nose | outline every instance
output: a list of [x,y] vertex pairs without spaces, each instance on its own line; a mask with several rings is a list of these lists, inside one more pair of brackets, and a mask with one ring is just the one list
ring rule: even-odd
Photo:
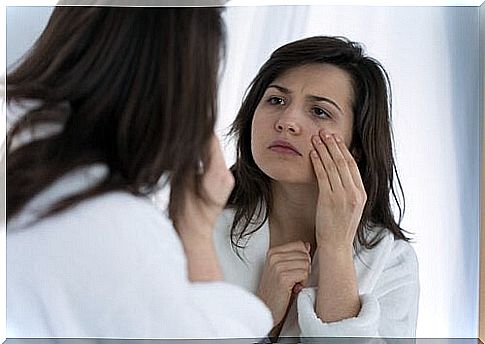
[[299,124],[295,121],[293,117],[288,115],[289,114],[283,114],[275,123],[275,129],[279,132],[288,131],[290,134],[297,135],[301,133],[301,128]]

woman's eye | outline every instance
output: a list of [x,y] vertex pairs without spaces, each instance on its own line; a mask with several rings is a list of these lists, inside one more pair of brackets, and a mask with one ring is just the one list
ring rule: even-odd
[[321,108],[316,107],[311,109],[313,110],[312,111],[315,116],[320,117],[330,117],[329,113]]
[[268,98],[267,102],[272,105],[285,105],[285,103],[284,99],[279,97],[275,97],[273,96]]

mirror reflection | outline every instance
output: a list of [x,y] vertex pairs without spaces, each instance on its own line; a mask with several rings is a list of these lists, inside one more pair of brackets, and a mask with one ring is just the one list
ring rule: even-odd
[[[264,6],[259,7],[228,7],[222,14],[226,29],[226,48],[218,92],[218,117],[215,129],[221,145],[211,151],[217,161],[229,167],[234,177],[234,188],[220,197],[227,197],[227,204],[214,222],[214,244],[220,269],[226,281],[257,297],[268,310],[272,319],[268,335],[273,338],[302,336],[475,337],[477,332],[478,276],[479,132],[478,7]],[[13,70],[14,63],[32,44],[46,25],[53,8],[9,8],[7,12],[7,62]],[[167,209],[170,189],[165,188],[153,197],[157,207]],[[196,171],[203,174],[211,169],[206,160]],[[107,171],[101,167],[92,173],[102,177]],[[33,24],[28,30],[18,24],[23,21]],[[222,190],[209,181],[213,191]],[[9,118],[9,125],[17,120]]]

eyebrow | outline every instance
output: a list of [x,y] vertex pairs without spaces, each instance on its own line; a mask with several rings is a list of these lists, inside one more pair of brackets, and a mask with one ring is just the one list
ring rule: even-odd
[[[307,98],[313,101],[322,101],[327,102],[333,105],[343,114],[343,110],[339,107],[337,103],[330,99],[326,97],[313,95],[308,95]],[[271,84],[266,88],[275,88],[282,92],[283,93],[287,94],[291,94],[292,92],[288,89],[284,87],[275,84]]]

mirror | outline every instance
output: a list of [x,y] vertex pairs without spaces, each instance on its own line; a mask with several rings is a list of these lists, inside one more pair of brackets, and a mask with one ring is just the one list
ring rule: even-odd
[[[406,211],[402,224],[403,228],[412,232],[420,271],[420,296],[417,337],[476,337],[478,318],[479,204],[479,180],[481,124],[480,113],[480,94],[479,25],[479,7],[392,7],[370,6],[274,6],[240,7],[228,7],[224,14],[227,27],[227,54],[219,92],[220,105],[217,131],[224,143],[224,154],[229,165],[234,162],[234,142],[223,137],[238,110],[245,91],[260,67],[274,50],[283,44],[302,38],[317,35],[343,36],[363,44],[368,54],[380,61],[390,75],[392,91],[395,157],[406,200]],[[7,7],[7,66],[11,65],[33,42],[44,26],[52,9],[48,7]]]

